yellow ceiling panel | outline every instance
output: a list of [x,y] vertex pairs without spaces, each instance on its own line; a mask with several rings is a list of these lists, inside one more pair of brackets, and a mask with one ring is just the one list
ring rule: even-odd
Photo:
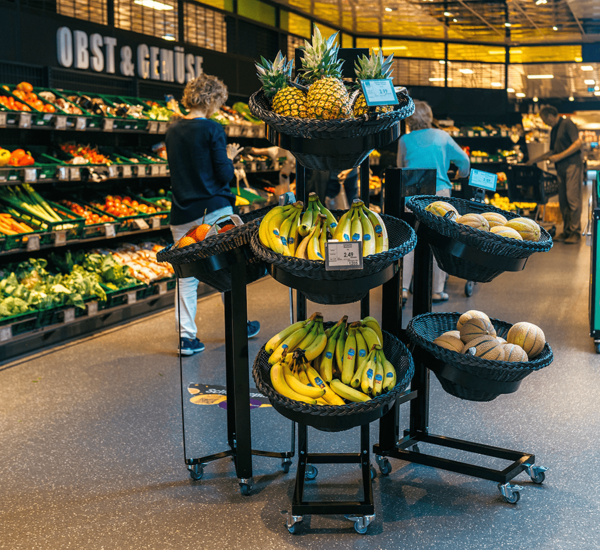
[[579,45],[569,45],[565,46],[522,46],[510,48],[510,63],[554,62],[570,62],[580,61],[582,54],[582,47]]
[[356,38],[356,48],[368,48],[371,50],[379,51],[379,39],[373,38]]
[[288,27],[287,29],[290,33],[309,38],[311,37],[311,24],[310,20],[304,17],[298,15],[294,13],[290,12],[288,15]]
[[428,59],[444,59],[444,44],[436,42],[413,41],[407,40],[394,40],[384,39],[382,42],[382,48],[384,56],[389,56],[392,52],[395,57],[427,58]]
[[464,44],[448,44],[448,59],[454,60],[480,61],[505,63],[505,48],[501,46],[496,47],[484,45]]
[[319,19],[333,23],[339,26],[340,15],[337,3],[336,4],[332,4],[320,2],[314,2],[313,11],[314,17]]

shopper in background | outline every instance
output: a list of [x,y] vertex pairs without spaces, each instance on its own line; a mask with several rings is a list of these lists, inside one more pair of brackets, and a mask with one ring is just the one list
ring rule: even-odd
[[[427,102],[415,100],[415,113],[407,119],[410,133],[403,135],[399,141],[398,162],[398,167],[413,169],[436,169],[436,194],[445,197],[450,197],[452,186],[447,174],[451,163],[455,164],[458,168],[460,177],[468,177],[470,169],[470,162],[468,157],[447,132],[432,127],[433,113]],[[433,302],[440,302],[448,300],[449,296],[444,290],[446,275],[438,266],[434,259],[433,274],[433,289],[432,298]],[[407,298],[414,265],[414,252],[404,257],[403,280],[406,288],[403,288],[403,300]]]
[[582,142],[577,127],[570,119],[559,116],[556,108],[552,106],[543,106],[539,113],[544,123],[551,127],[550,150],[540,157],[531,160],[526,164],[535,164],[543,160],[548,160],[555,164],[558,178],[559,196],[559,205],[564,224],[562,233],[557,236],[555,240],[561,240],[568,244],[578,244],[581,239],[583,164],[581,153]]
[[340,172],[334,171],[329,173],[329,178],[325,195],[327,200],[326,204],[328,208],[333,208],[335,203],[335,199],[341,191],[341,185],[343,183],[348,205],[351,205],[353,200],[358,197],[358,168],[352,168]]
[[[222,125],[208,119],[227,101],[228,91],[223,82],[214,76],[202,75],[187,84],[183,94],[182,103],[189,112],[185,117],[179,117],[169,126],[165,140],[170,169],[172,192],[171,229],[174,241],[178,240],[193,227],[202,223],[212,224],[221,217],[232,214],[235,198],[228,185],[234,176],[233,160],[242,149],[236,144],[226,144],[226,137]],[[179,293],[175,302],[176,319],[181,331],[180,355],[190,355],[203,351],[205,347],[197,337],[196,317],[198,279],[192,277],[179,279]],[[257,321],[248,323],[248,338],[255,336],[261,328]]]

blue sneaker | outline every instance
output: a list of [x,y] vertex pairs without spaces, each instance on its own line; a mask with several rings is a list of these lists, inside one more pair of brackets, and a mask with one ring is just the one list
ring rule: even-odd
[[198,338],[191,339],[189,338],[181,338],[180,347],[180,354],[184,356],[190,356],[196,353],[202,352],[205,348],[204,344],[200,342]]
[[257,321],[247,321],[247,323],[248,339],[252,338],[258,335],[260,331],[260,323]]

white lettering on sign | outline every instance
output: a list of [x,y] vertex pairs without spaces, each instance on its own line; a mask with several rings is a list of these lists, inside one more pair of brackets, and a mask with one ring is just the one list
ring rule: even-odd
[[169,82],[174,82],[174,52],[163,48],[160,48],[160,77],[162,81]]
[[99,34],[95,33],[90,36],[90,49],[92,54],[91,61],[91,65],[93,70],[97,72],[103,71],[104,67],[104,55],[102,50],[103,42],[103,37]]
[[75,58],[75,68],[82,69],[84,70],[89,68],[88,36],[85,32],[76,30],[73,34],[74,38],[75,50],[74,60]]
[[201,56],[195,56],[195,61],[196,77],[200,77],[203,73],[203,66],[202,68],[203,61],[203,57]]
[[185,56],[186,60],[186,82],[190,82],[189,81],[194,79],[195,77],[194,62],[194,55],[192,54],[188,54]]
[[117,43],[116,38],[112,37],[104,37],[104,43],[106,47],[106,72],[110,74],[115,74],[115,61],[114,50]]
[[150,54],[148,46],[145,44],[139,44],[137,51],[137,64],[138,76],[144,79],[148,79],[150,75],[150,67],[149,56]]
[[178,46],[174,48],[175,53],[174,57],[175,79],[177,83],[181,84],[185,84],[185,58],[184,49]]
[[71,67],[73,63],[73,59],[72,34],[70,29],[66,27],[60,27],[57,32],[57,45],[58,61],[61,66],[66,67]]
[[120,70],[122,75],[131,77],[135,76],[135,67],[133,62],[132,64],[132,56],[133,54],[131,49],[129,46],[125,46],[120,49],[121,57]]
[[160,80],[159,63],[158,57],[160,49],[157,47],[152,46],[150,49],[150,79],[155,80]]

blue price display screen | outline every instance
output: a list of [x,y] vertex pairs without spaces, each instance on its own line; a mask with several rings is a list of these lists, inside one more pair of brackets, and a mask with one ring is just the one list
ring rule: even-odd
[[399,102],[395,92],[393,83],[391,79],[377,79],[375,80],[361,80],[360,83],[368,106],[397,105]]
[[471,169],[470,177],[469,181],[469,185],[491,191],[495,191],[497,184],[497,175],[483,171],[474,169]]

